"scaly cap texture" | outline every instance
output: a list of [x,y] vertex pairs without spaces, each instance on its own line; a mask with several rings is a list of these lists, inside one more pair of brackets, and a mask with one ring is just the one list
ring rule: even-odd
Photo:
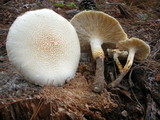
[[40,85],[52,84],[57,86],[58,85],[64,85],[65,81],[73,77],[75,73],[79,63],[80,53],[80,47],[78,37],[74,28],[67,20],[53,11],[48,9],[43,9],[39,10],[31,11],[25,13],[17,18],[12,25],[8,33],[6,46],[9,59],[16,68],[30,81]]

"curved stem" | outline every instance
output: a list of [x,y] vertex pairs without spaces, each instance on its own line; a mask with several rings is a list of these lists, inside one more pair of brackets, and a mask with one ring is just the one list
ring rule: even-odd
[[108,85],[108,88],[112,88],[117,86],[122,80],[125,75],[127,74],[131,67],[133,63],[134,58],[136,50],[133,48],[132,47],[129,51],[129,55],[128,56],[127,61],[123,69],[122,70],[122,71],[116,80],[112,82]]
[[114,53],[113,58],[119,70],[119,72],[122,72],[123,67],[118,58],[119,56],[119,54],[118,53]]
[[123,58],[127,58],[128,54],[128,52],[126,51],[121,51],[118,49],[107,49],[108,54],[111,58],[112,56],[120,72],[122,71],[123,67],[120,61],[119,62],[119,57]]

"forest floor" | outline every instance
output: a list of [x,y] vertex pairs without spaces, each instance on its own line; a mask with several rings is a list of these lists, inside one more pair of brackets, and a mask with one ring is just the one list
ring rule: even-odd
[[[98,10],[102,11],[114,17],[118,20],[129,37],[136,37],[142,39],[151,46],[151,52],[147,59],[140,62],[135,61],[131,70],[118,87],[110,90],[105,90],[100,94],[93,93],[90,88],[94,78],[95,70],[95,64],[90,57],[89,57],[84,53],[82,53],[81,61],[75,77],[68,83],[61,87],[46,86],[42,87],[32,84],[25,80],[22,75],[20,75],[10,63],[8,59],[5,44],[8,31],[13,22],[18,16],[27,11],[43,8],[48,8],[52,9],[64,17],[69,20],[76,14],[83,10],[78,10],[79,0],[64,0],[65,2],[58,0],[6,0],[2,0],[0,3],[0,119],[5,120],[23,120],[31,119],[40,120],[44,119],[47,120],[54,119],[62,120],[66,119],[75,120],[75,119],[79,120],[118,120],[122,119],[127,120],[160,120],[160,3],[155,0],[151,1],[151,0],[139,2],[129,2],[130,0],[126,3],[122,0],[106,0],[97,2],[97,6]],[[114,75],[119,74],[115,65],[113,59],[106,57],[105,62],[105,78],[107,83],[111,83],[109,72],[112,68]],[[134,86],[129,85],[129,80],[133,80]],[[106,49],[105,52],[107,57]]]

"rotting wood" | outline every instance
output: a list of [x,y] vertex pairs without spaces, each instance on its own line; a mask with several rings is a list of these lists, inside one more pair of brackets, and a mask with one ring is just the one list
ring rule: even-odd
[[100,94],[96,94],[92,92],[91,87],[92,83],[87,83],[87,80],[78,73],[76,77],[63,87],[46,86],[42,88],[40,93],[37,97],[29,99],[26,99],[20,100],[11,104],[8,103],[2,107],[1,106],[0,113],[0,119],[3,120],[26,120],[24,119],[31,120],[40,120],[44,119],[46,120],[50,120],[51,118],[57,120],[64,120],[68,119],[73,120],[86,120],[84,119],[92,120],[96,119],[105,120],[105,116],[107,116],[109,112],[111,112],[113,108],[118,107],[116,103],[112,100],[111,96],[112,94],[106,91],[103,91],[100,96]]

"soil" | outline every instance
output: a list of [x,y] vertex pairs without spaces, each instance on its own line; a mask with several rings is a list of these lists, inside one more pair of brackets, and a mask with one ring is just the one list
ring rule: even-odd
[[[151,52],[147,59],[140,62],[139,61],[135,61],[129,73],[124,79],[118,87],[110,90],[105,89],[102,93],[98,94],[92,92],[91,87],[95,73],[95,64],[91,57],[86,53],[82,53],[81,60],[75,77],[69,82],[62,87],[47,86],[41,87],[30,83],[23,78],[9,62],[5,46],[6,38],[9,28],[15,19],[20,15],[27,11],[43,8],[48,8],[52,9],[64,17],[69,20],[78,12],[83,11],[78,9],[79,0],[65,0],[65,5],[54,5],[60,0],[13,0],[1,0],[0,3],[0,119],[3,120],[43,120],[41,119],[50,120],[54,119],[57,120],[63,120],[67,119],[72,120],[113,120],[118,120],[122,119],[127,120],[160,120],[160,44],[160,3],[156,0],[153,1],[149,0],[142,0],[140,4],[138,0],[132,1],[133,0],[128,0],[126,4],[124,0],[104,0],[103,2],[99,0],[96,1],[98,10],[102,11],[114,17],[118,20],[129,37],[137,37],[143,40],[149,44],[151,48]],[[109,72],[112,72],[115,78],[119,73],[112,58],[107,57],[106,49],[104,49],[106,56],[104,63],[105,63],[105,72],[104,72],[106,83],[111,83]],[[76,6],[68,6],[72,1]],[[122,63],[125,63],[125,60],[121,60]],[[134,85],[132,86],[130,81],[132,81]]]

